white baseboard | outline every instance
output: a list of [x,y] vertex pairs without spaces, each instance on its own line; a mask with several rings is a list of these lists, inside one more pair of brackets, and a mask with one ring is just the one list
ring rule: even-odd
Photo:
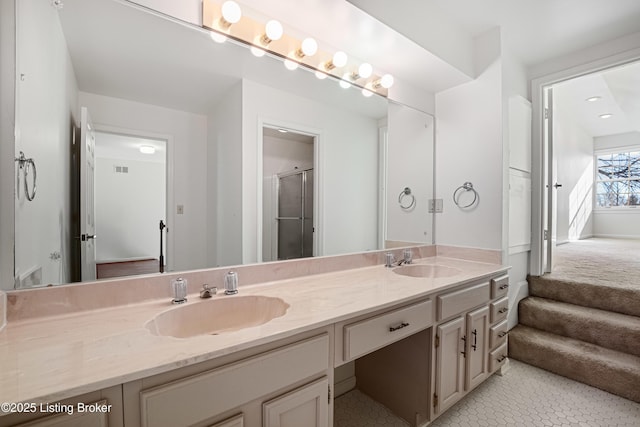
[[336,383],[335,382],[334,391],[335,395],[333,396],[336,398],[352,390],[356,387],[356,377],[352,376]]
[[509,292],[510,298],[509,302],[508,321],[508,329],[510,330],[518,324],[518,305],[521,300],[529,296],[528,282],[525,280],[519,282],[514,286],[514,290]]
[[622,239],[640,239],[640,235],[627,235],[607,234],[595,234],[591,237],[599,238],[603,238]]

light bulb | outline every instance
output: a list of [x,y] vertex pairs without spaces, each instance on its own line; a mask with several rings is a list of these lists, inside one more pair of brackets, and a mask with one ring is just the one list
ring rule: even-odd
[[363,63],[359,66],[358,71],[358,75],[362,78],[368,78],[372,75],[373,71],[373,70],[372,66],[368,63]]
[[266,53],[266,51],[260,48],[255,46],[251,46],[250,49],[250,51],[254,56],[259,57],[263,57]]
[[155,147],[147,145],[143,145],[139,147],[139,151],[144,154],[154,154],[155,152]]
[[610,113],[604,113],[606,114],[601,114],[599,117],[603,119],[607,119],[612,117],[614,115]]
[[236,23],[240,20],[242,16],[242,12],[240,6],[234,1],[230,0],[222,3],[222,21],[223,27],[227,28],[231,25]]
[[298,64],[297,62],[290,59],[285,59],[284,61],[284,65],[288,70],[292,71],[297,69],[298,68]]
[[333,56],[333,58],[332,62],[334,66],[339,68],[345,66],[347,62],[347,54],[341,51],[337,51]]
[[387,89],[391,87],[394,83],[394,79],[392,75],[388,74],[384,74],[380,80],[380,84],[383,88]]
[[344,89],[347,89],[351,87],[351,83],[348,80],[348,74],[345,74],[341,80],[339,82],[340,87]]
[[328,76],[327,74],[319,70],[315,72],[316,79],[317,78],[323,80],[327,78]]
[[301,58],[305,56],[313,56],[317,52],[318,48],[317,42],[312,38],[307,38],[303,40],[300,49],[295,53]]
[[211,31],[210,34],[211,39],[217,43],[223,43],[227,40],[227,36],[224,35],[216,32],[215,31]]
[[283,34],[283,28],[280,22],[276,20],[271,20],[266,23],[265,29],[265,35],[268,40],[267,44],[273,41],[279,40]]
[[371,97],[373,94],[374,93],[370,90],[366,88],[363,88],[362,91],[362,95],[366,97]]

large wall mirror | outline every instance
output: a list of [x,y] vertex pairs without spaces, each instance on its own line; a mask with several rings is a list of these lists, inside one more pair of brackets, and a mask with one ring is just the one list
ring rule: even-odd
[[[300,256],[331,255],[381,249],[389,241],[433,243],[433,221],[426,206],[433,195],[434,118],[376,95],[365,99],[358,90],[340,88],[335,79],[320,80],[306,70],[287,71],[278,58],[253,56],[246,47],[229,42],[216,43],[204,29],[163,15],[130,2],[115,0],[65,0],[62,9],[49,0],[20,0],[16,3],[16,158],[22,153],[36,165],[27,167],[16,161],[14,288],[24,288],[159,270],[161,246],[165,272],[276,260],[298,256],[278,253],[278,245],[296,247],[290,229],[302,230],[300,239],[308,241]],[[286,190],[295,192],[293,202],[278,198]],[[398,200],[405,188],[412,188],[411,199]],[[308,220],[295,225],[286,218],[297,216]],[[303,207],[297,214],[288,208],[293,203]],[[26,197],[25,182],[36,197]],[[407,200],[416,201],[408,209]]]

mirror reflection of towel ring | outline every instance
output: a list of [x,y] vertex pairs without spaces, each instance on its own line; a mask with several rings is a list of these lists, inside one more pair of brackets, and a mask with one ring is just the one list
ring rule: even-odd
[[[22,174],[25,195],[28,201],[33,201],[36,194],[36,190],[37,172],[35,163],[32,158],[27,158],[21,150],[20,157],[15,158],[15,161],[18,162],[18,168],[16,171],[16,194],[19,198],[21,170]],[[33,169],[32,188],[29,190],[28,178],[29,180],[29,173],[31,169]]]
[[[456,189],[453,194],[453,200],[455,204],[461,208],[468,208],[472,206],[477,202],[478,198],[478,193],[474,188],[472,182],[465,182],[464,184]],[[472,201],[466,205],[459,205],[459,196],[464,193],[461,193],[461,190],[464,190],[465,192],[472,191],[474,196]]]
[[[411,193],[411,189],[409,187],[405,187],[400,193],[398,197],[398,204],[399,202],[401,208],[405,210],[408,210],[414,207],[416,203],[415,196]],[[409,198],[409,204],[405,205],[402,200],[406,197]]]

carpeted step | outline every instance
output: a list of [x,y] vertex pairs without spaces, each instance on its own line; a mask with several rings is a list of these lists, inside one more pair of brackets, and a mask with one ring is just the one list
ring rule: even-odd
[[518,325],[509,332],[509,357],[598,388],[640,403],[640,357],[623,353],[569,338],[560,336],[523,325]]
[[592,308],[575,305],[538,297],[529,297],[519,302],[519,323],[528,326],[544,331],[594,344],[599,346],[629,354],[640,356],[640,317],[610,312]]
[[640,278],[637,285],[631,284],[616,286],[605,286],[607,285],[554,279],[549,276],[528,276],[529,295],[565,302],[577,305],[605,310],[640,317]]

